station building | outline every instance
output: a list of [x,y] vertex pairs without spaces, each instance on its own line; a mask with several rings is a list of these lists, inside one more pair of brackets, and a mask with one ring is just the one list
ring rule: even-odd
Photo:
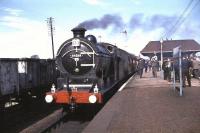
[[182,53],[183,56],[188,56],[196,54],[198,52],[200,52],[200,44],[196,42],[197,41],[190,39],[192,40],[171,40],[155,41],[151,41],[144,47],[140,53],[144,56],[152,57],[156,54],[159,61],[161,58],[161,50],[162,48],[163,58],[168,58],[173,57],[173,49],[179,46],[180,46]]

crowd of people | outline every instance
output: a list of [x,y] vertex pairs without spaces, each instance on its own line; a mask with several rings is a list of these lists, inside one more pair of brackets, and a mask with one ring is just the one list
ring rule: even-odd
[[153,56],[151,60],[148,60],[140,59],[138,63],[138,74],[140,75],[140,79],[141,77],[142,79],[143,71],[148,72],[148,71],[152,71],[153,77],[157,77],[157,71],[159,71],[159,63],[157,59],[157,56]]
[[[172,72],[174,69],[175,73],[175,79],[177,80],[181,79],[179,78],[180,72],[179,74],[180,68],[179,61],[178,59],[168,58],[164,58],[162,65],[162,67],[161,68],[161,63],[162,62],[158,61],[157,56],[154,56],[150,59],[152,60],[148,60],[140,59],[138,63],[138,72],[140,76],[142,79],[143,71],[148,72],[148,71],[152,71],[152,76],[156,78],[157,76],[157,72],[161,70],[162,68],[163,72],[164,80],[166,80],[170,82],[172,81]],[[196,78],[200,78],[200,59],[199,61],[197,57],[189,57],[191,58],[186,57],[182,57],[181,63],[182,63],[181,67],[182,71],[182,75],[183,87],[187,86],[186,85],[186,80],[189,87],[191,86],[191,79],[192,77]]]

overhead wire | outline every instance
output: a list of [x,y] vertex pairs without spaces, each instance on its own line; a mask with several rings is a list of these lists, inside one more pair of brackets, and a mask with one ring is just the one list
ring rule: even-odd
[[167,37],[171,36],[171,34],[173,31],[181,21],[184,17],[187,12],[192,4],[194,0],[190,0],[186,7],[182,13],[179,17],[174,24],[175,25],[171,25],[173,26],[169,29],[171,30],[169,30],[161,37],[164,38],[162,37]]
[[176,34],[176,32],[184,22],[186,19],[187,18],[190,16],[193,11],[197,6],[200,2],[200,0],[199,0],[195,3],[197,4],[194,4],[190,11],[188,13],[182,20],[183,21],[180,21],[179,25],[176,26],[178,27],[175,27],[170,36],[172,36],[175,32]]

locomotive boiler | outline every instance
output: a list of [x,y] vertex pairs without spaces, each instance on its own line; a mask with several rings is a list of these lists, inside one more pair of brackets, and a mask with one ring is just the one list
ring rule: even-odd
[[136,56],[125,51],[109,43],[97,42],[95,36],[91,35],[84,36],[86,29],[82,28],[73,28],[72,31],[74,36],[70,39],[65,41],[58,50],[56,58],[57,68],[60,74],[57,80],[57,86],[52,85],[51,92],[47,92],[45,99],[47,103],[53,103],[68,105],[73,105],[70,107],[74,107],[74,105],[83,104],[100,104],[105,102],[106,95],[108,95],[117,89],[113,87],[121,81],[134,73],[136,69]]

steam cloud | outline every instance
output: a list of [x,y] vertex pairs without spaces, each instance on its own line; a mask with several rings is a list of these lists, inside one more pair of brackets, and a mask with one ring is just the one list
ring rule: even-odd
[[88,30],[97,29],[97,28],[101,29],[105,29],[109,27],[111,25],[112,25],[116,28],[121,28],[123,24],[122,18],[120,16],[107,14],[108,15],[104,15],[101,19],[95,19],[87,20],[79,24],[78,27],[83,27],[87,29]]
[[[110,27],[113,28],[111,32],[114,34],[116,33],[123,32],[124,28],[126,28],[126,30],[129,34],[128,35],[139,29],[143,30],[143,32],[151,33],[152,31],[156,31],[157,29],[162,28],[163,33],[159,33],[156,35],[158,39],[159,38],[163,37],[163,35],[168,38],[174,37],[175,38],[195,38],[199,41],[199,31],[200,27],[199,20],[200,17],[197,15],[195,16],[195,20],[187,22],[188,23],[181,24],[174,26],[175,22],[177,21],[179,17],[174,15],[170,16],[158,14],[147,16],[145,14],[141,13],[137,13],[132,15],[132,16],[128,22],[124,22],[121,16],[120,15],[112,14],[107,14],[103,16],[100,18],[96,18],[88,20],[85,21],[79,24],[78,27],[83,27],[87,29],[87,30],[100,29],[106,29]],[[198,11],[196,14],[199,13]],[[130,39],[132,38],[127,38]]]
[[114,31],[116,31],[118,29],[122,30],[124,28],[125,24],[130,32],[134,31],[137,28],[141,28],[146,31],[153,30],[156,28],[160,28],[161,27],[165,29],[165,30],[169,30],[171,28],[174,21],[177,20],[177,16],[170,16],[158,15],[154,15],[149,17],[145,17],[144,14],[140,13],[132,15],[132,16],[129,22],[127,23],[124,22],[121,16],[117,15],[105,14],[102,18],[98,19],[95,18],[90,20],[87,20],[79,24],[78,27],[83,27],[87,29],[87,30],[98,29],[106,29],[110,26],[113,26]]

